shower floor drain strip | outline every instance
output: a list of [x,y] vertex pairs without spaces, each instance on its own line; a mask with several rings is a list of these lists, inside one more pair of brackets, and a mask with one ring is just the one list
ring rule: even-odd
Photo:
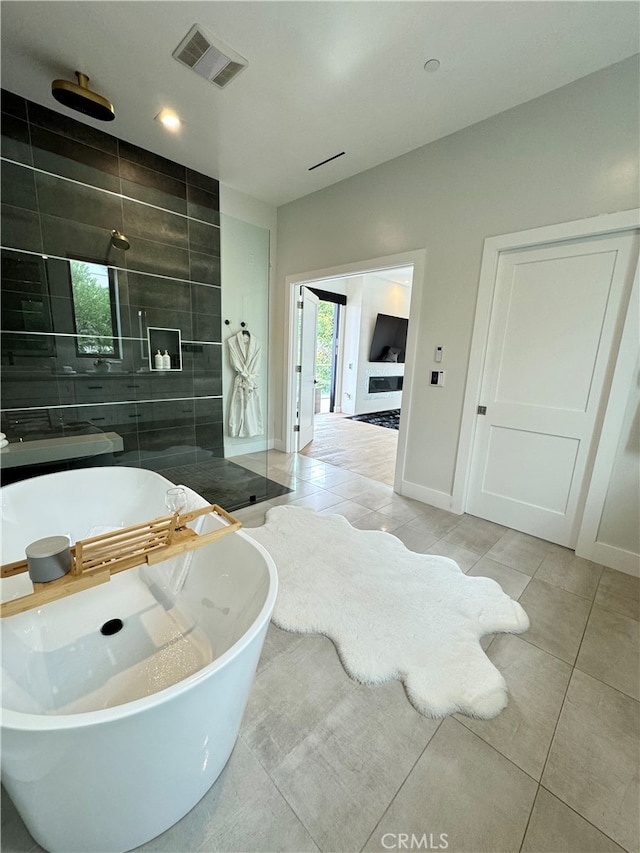
[[[16,599],[0,603],[0,617],[14,615],[109,581],[111,575],[146,563],[152,565],[211,543],[222,536],[240,529],[243,524],[220,506],[213,504],[187,513],[165,516],[82,540],[78,540],[72,548],[72,570],[59,579],[45,583],[33,582],[33,592]],[[198,534],[185,525],[201,516],[210,513],[217,515],[226,525],[206,534]],[[2,565],[0,572],[2,578],[11,577],[28,571],[27,559]]]

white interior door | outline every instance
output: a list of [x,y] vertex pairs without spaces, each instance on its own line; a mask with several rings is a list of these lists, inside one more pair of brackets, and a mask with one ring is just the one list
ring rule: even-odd
[[575,547],[594,444],[606,399],[637,255],[637,237],[628,235],[590,238],[502,253],[498,262],[480,400],[487,413],[478,413],[465,511],[562,545]]
[[315,396],[316,380],[316,345],[318,306],[319,298],[307,288],[301,285],[300,290],[300,297],[302,302],[300,332],[300,375],[298,399],[298,451],[313,441],[314,431]]

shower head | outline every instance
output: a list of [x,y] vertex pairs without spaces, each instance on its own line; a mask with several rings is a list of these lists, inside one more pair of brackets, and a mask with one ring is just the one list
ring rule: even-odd
[[66,106],[98,120],[107,121],[112,121],[115,117],[114,107],[107,99],[88,88],[89,77],[85,74],[76,70],[77,84],[62,79],[54,80],[52,84],[52,94],[55,99]]
[[116,229],[111,230],[111,240],[110,242],[113,247],[125,251],[130,248],[130,243],[125,235],[124,235]]

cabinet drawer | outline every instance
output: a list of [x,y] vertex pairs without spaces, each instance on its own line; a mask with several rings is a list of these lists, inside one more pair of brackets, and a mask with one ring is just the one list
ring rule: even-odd
[[130,425],[134,427],[138,422],[138,415],[136,403],[124,404],[112,405],[79,406],[75,411],[75,415],[78,421],[85,421],[90,423],[101,429],[118,426],[123,427]]
[[88,402],[109,402],[134,400],[137,398],[138,384],[133,377],[124,376],[118,377],[91,377],[76,381],[75,395],[77,403]]

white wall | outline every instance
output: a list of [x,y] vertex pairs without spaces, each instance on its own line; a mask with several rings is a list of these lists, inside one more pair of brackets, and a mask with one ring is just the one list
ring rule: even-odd
[[[639,78],[638,57],[633,57],[525,104],[278,209],[278,276],[272,305],[277,325],[285,325],[288,309],[284,288],[285,276],[423,248],[428,253],[424,281],[414,279],[413,288],[421,289],[421,309],[417,319],[418,349],[425,359],[414,375],[406,445],[406,468],[416,485],[451,495],[483,242],[486,237],[638,207],[638,130]],[[434,346],[444,345],[447,387],[434,389],[427,386]],[[277,436],[282,430],[283,376],[273,390]],[[284,341],[274,341],[273,361],[285,365]]]
[[270,262],[275,250],[277,217],[275,208],[225,185],[220,185],[222,289],[222,318],[231,320],[231,326],[223,326],[223,341],[232,333],[239,331],[241,319],[247,322],[249,329],[262,343],[262,363],[258,387],[263,413],[265,430],[263,436],[243,439],[231,438],[228,433],[229,401],[235,373],[230,366],[225,344],[222,351],[225,456],[233,456],[267,449],[273,432],[273,410],[269,389],[272,385],[274,368],[270,358],[269,341],[273,333],[270,322],[269,303],[274,267]]
[[402,392],[368,394],[369,376],[404,376],[404,363],[369,362],[369,357],[373,334],[378,313],[408,318],[411,288],[380,278],[373,273],[363,275],[362,304],[360,320],[357,376],[355,394],[355,414],[362,414],[401,407]]

